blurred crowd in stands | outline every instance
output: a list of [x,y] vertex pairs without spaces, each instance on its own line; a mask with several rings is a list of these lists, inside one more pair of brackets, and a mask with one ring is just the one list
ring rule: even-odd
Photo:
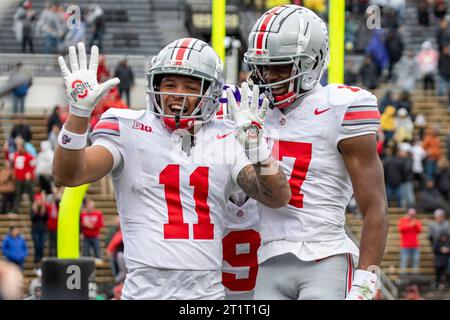
[[[0,169],[0,214],[8,216],[12,220],[17,219],[21,210],[21,204],[25,197],[30,202],[29,211],[31,226],[31,234],[34,247],[34,264],[37,276],[30,285],[30,299],[38,299],[41,293],[40,276],[40,265],[47,242],[48,257],[55,257],[57,253],[57,225],[59,206],[64,188],[55,185],[52,176],[52,163],[58,135],[68,115],[68,107],[55,106],[52,112],[47,116],[47,140],[41,141],[39,153],[34,146],[32,129],[23,114],[19,114],[2,149],[5,160],[4,165]],[[105,56],[100,56],[98,72],[98,79],[101,83],[114,76],[121,78],[121,86],[110,91],[98,104],[92,115],[90,130],[95,126],[103,112],[112,107],[119,108],[128,108],[127,104],[121,99],[121,94],[125,95],[129,102],[129,92],[134,82],[134,75],[126,60],[121,61],[113,73],[108,70],[105,61]],[[100,231],[105,225],[102,212],[96,209],[94,200],[85,198],[80,214],[80,231],[83,236],[82,256],[91,256],[95,258],[97,263],[102,263],[102,256],[100,241]],[[118,218],[109,229],[105,240],[106,248],[106,257],[109,259],[117,287],[114,292],[116,298],[120,297],[120,292],[126,273],[123,251],[122,235]],[[29,249],[19,227],[13,225],[6,236],[2,240],[2,254],[10,262],[16,265],[23,271],[26,258],[29,254]],[[101,184],[101,194],[112,193],[109,180]]]
[[22,52],[28,52],[32,53],[36,52],[33,44],[36,37],[42,37],[44,40],[44,47],[42,53],[66,53],[69,46],[74,45],[80,41],[86,42],[87,38],[87,30],[93,33],[89,38],[89,47],[95,43],[99,48],[101,53],[103,49],[103,39],[105,32],[105,24],[104,13],[101,7],[97,4],[89,4],[82,12],[78,12],[75,8],[71,12],[68,5],[62,5],[56,0],[47,0],[44,9],[40,12],[36,12],[33,8],[33,4],[31,0],[26,0],[21,2],[13,17],[13,30],[17,41],[22,44]]
[[[384,167],[387,196],[390,206],[403,208],[406,213],[397,226],[401,238],[400,265],[401,273],[406,273],[410,265],[413,273],[420,272],[420,244],[419,237],[423,230],[422,221],[415,216],[419,213],[432,213],[428,238],[435,254],[436,288],[445,288],[449,266],[450,248],[450,230],[446,215],[450,213],[450,131],[446,132],[414,107],[415,90],[422,90],[420,96],[430,96],[436,93],[442,103],[450,109],[450,32],[447,17],[447,3],[443,0],[418,0],[417,5],[417,24],[423,27],[428,37],[416,52],[405,44],[406,6],[405,0],[346,0],[345,50],[348,56],[345,67],[345,84],[359,86],[372,91],[382,88],[384,93],[379,101],[381,124],[377,137],[379,154]],[[32,132],[24,117],[19,116],[3,148],[6,161],[0,172],[1,213],[13,217],[19,213],[23,194],[28,195],[34,247],[34,261],[37,271],[37,279],[30,287],[30,299],[39,298],[39,264],[44,255],[44,247],[48,240],[49,256],[56,256],[56,239],[58,210],[63,189],[54,185],[51,173],[53,154],[61,128],[67,117],[67,106],[55,106],[47,121],[47,140],[42,142],[38,153],[32,143]],[[33,11],[32,1],[23,1],[14,16],[14,30],[17,40],[22,43],[23,52],[34,52],[33,40],[37,35],[45,39],[44,53],[66,53],[68,46],[87,40],[86,29],[94,28],[88,46],[96,43],[102,51],[102,41],[105,31],[104,13],[99,5],[90,4],[82,14],[80,28],[68,28],[72,17],[66,13],[67,8],[54,1],[47,1],[44,11],[38,13]],[[92,114],[91,129],[95,126],[103,112],[111,107],[126,108],[131,104],[130,91],[134,84],[134,75],[126,60],[122,60],[113,72],[107,69],[105,56],[100,55],[97,81],[102,82],[114,76],[121,79],[119,87],[112,90],[101,100]],[[99,242],[99,232],[104,225],[103,216],[92,199],[86,199],[81,215],[81,232],[83,236],[83,255],[90,256],[92,248],[94,258],[102,258]],[[126,271],[123,255],[122,235],[118,218],[108,229],[105,241],[107,257],[110,261],[116,286],[114,290],[115,298],[119,298]],[[2,251],[9,261],[22,268],[29,249],[19,227],[12,226],[3,241]],[[277,5],[292,3],[309,7],[326,20],[326,1],[320,0],[246,0],[236,2],[245,8],[262,12]],[[381,13],[380,28],[371,30],[367,26],[367,20],[376,12],[366,12],[369,5],[377,5]],[[15,92],[14,113],[24,113],[24,98],[30,83]],[[407,290],[404,298],[410,300],[422,299],[417,286],[411,285]],[[245,72],[239,76],[241,81],[246,79]],[[446,154],[441,148],[446,145]]]
[[395,206],[405,208],[414,207],[423,212],[431,212],[438,208],[442,208],[449,212],[450,186],[449,164],[450,158],[450,134],[446,135],[447,154],[443,153],[439,131],[439,126],[427,123],[424,113],[414,114],[410,111],[412,103],[408,92],[403,91],[399,99],[392,98],[392,92],[388,90],[380,103],[381,125],[378,135],[379,146],[378,151],[384,165],[387,196],[392,206],[395,200]]

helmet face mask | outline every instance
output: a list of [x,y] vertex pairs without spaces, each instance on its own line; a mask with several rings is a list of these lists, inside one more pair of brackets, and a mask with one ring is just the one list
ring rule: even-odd
[[[222,72],[223,68],[220,59],[214,51],[214,50],[201,40],[188,38],[175,41],[167,46],[152,60],[152,64],[147,75],[147,106],[151,112],[161,118],[165,126],[170,130],[183,129],[189,129],[195,125],[200,125],[207,122],[212,119],[219,105],[219,99],[222,93],[223,79]],[[173,77],[183,81],[183,78],[198,80],[200,84],[200,89],[197,93],[189,89],[185,92],[178,90],[171,92],[168,90],[161,91],[161,83],[165,77]],[[165,99],[175,99],[180,96],[181,106],[180,112],[167,112],[168,108],[164,106]],[[192,98],[196,98],[195,108],[191,106]]]
[[[252,72],[249,76],[249,83],[253,85],[257,85],[260,87],[260,91],[265,93],[265,94],[269,99],[271,108],[277,107],[278,108],[282,108],[290,104],[303,94],[304,92],[301,87],[301,82],[304,76],[308,72],[302,72],[300,67],[294,59],[290,62],[287,63],[281,62],[268,63],[263,65],[255,64],[250,64]],[[266,76],[268,68],[270,73],[285,73],[285,76],[275,76],[276,80],[272,81]],[[289,71],[285,70],[280,72],[280,70],[286,69],[286,65],[291,67]],[[280,90],[284,92],[280,94]]]
[[[265,13],[257,22],[249,36],[249,49],[244,55],[244,61],[250,65],[252,72],[249,78],[250,82],[261,87],[271,101],[271,107],[282,108],[289,106],[294,101],[307,93],[316,86],[328,64],[329,60],[328,35],[325,23],[314,13],[308,9],[293,4],[274,8]],[[292,64],[293,68],[290,77],[283,79],[276,78],[276,82],[270,82],[262,76],[261,66],[274,67],[284,64]],[[278,87],[285,83],[289,83],[289,89],[287,94],[277,96],[272,93],[274,87]]]
[[[164,119],[166,125],[174,121],[175,128],[186,129],[190,128],[197,120],[197,123],[209,120],[209,114],[215,111],[214,108],[217,102],[217,98],[209,94],[210,90],[210,84],[208,80],[187,76],[191,79],[199,80],[200,88],[196,94],[191,90],[184,90],[187,92],[172,92],[169,90],[161,90],[161,83],[166,78],[174,77],[179,81],[183,81],[184,76],[180,76],[179,74],[161,73],[162,74],[155,73],[149,81],[152,85],[153,89],[148,90],[148,93],[152,99],[153,107],[156,112],[153,112]],[[169,101],[174,100],[180,101],[180,112],[168,111],[170,107],[165,105],[165,101]],[[210,105],[211,110],[202,115],[202,111],[205,105]],[[195,104],[193,108],[191,102],[193,97],[195,100]]]

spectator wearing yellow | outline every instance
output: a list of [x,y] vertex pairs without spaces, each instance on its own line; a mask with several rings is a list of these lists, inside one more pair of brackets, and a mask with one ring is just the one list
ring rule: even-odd
[[324,0],[304,0],[302,5],[310,9],[319,14],[324,13],[326,10],[326,5]]
[[289,0],[268,0],[264,3],[266,3],[266,10],[268,10],[275,7],[285,5],[290,5],[291,3],[291,1]]
[[391,140],[395,132],[396,126],[395,116],[396,110],[393,106],[389,105],[384,111],[381,116],[381,127],[385,136],[385,143],[386,143],[390,140]]

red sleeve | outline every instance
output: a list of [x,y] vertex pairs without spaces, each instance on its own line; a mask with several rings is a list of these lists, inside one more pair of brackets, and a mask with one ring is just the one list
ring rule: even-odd
[[117,248],[122,242],[122,234],[121,230],[120,230],[116,232],[108,245],[106,249],[107,251],[107,252],[111,253],[115,252]]
[[416,227],[418,233],[420,233],[422,230],[422,224],[420,220],[417,220]]
[[97,221],[96,226],[94,226],[98,229],[102,228],[104,225],[104,220],[103,215],[101,211],[98,211],[96,214],[98,218]]

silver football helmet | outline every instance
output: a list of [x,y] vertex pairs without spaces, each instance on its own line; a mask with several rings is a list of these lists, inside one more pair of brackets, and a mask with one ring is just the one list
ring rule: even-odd
[[[174,41],[162,49],[157,56],[153,58],[150,68],[147,74],[147,106],[150,111],[160,117],[166,127],[172,130],[179,129],[189,129],[195,124],[201,124],[209,121],[214,116],[219,104],[219,100],[222,94],[223,78],[223,66],[220,58],[214,50],[208,44],[201,40],[193,38],[185,38]],[[166,92],[160,92],[159,87],[163,78],[168,75],[176,75],[193,77],[201,80],[201,89],[199,94],[185,94]],[[162,95],[183,96],[183,104],[180,113],[173,115],[165,114]],[[198,98],[198,102],[196,107],[190,115],[183,115],[188,96],[194,96]]]
[[[252,72],[249,78],[249,82],[262,87],[272,101],[272,107],[283,108],[288,106],[297,99],[315,87],[320,80],[329,63],[329,42],[326,24],[311,10],[297,5],[286,5],[273,8],[265,13],[258,19],[249,36],[249,49],[244,55],[244,60],[250,65]],[[265,78],[262,71],[264,67],[283,64],[293,64],[291,76],[285,80],[269,83]],[[289,82],[289,89],[287,94],[280,96],[272,96],[272,88]]]

